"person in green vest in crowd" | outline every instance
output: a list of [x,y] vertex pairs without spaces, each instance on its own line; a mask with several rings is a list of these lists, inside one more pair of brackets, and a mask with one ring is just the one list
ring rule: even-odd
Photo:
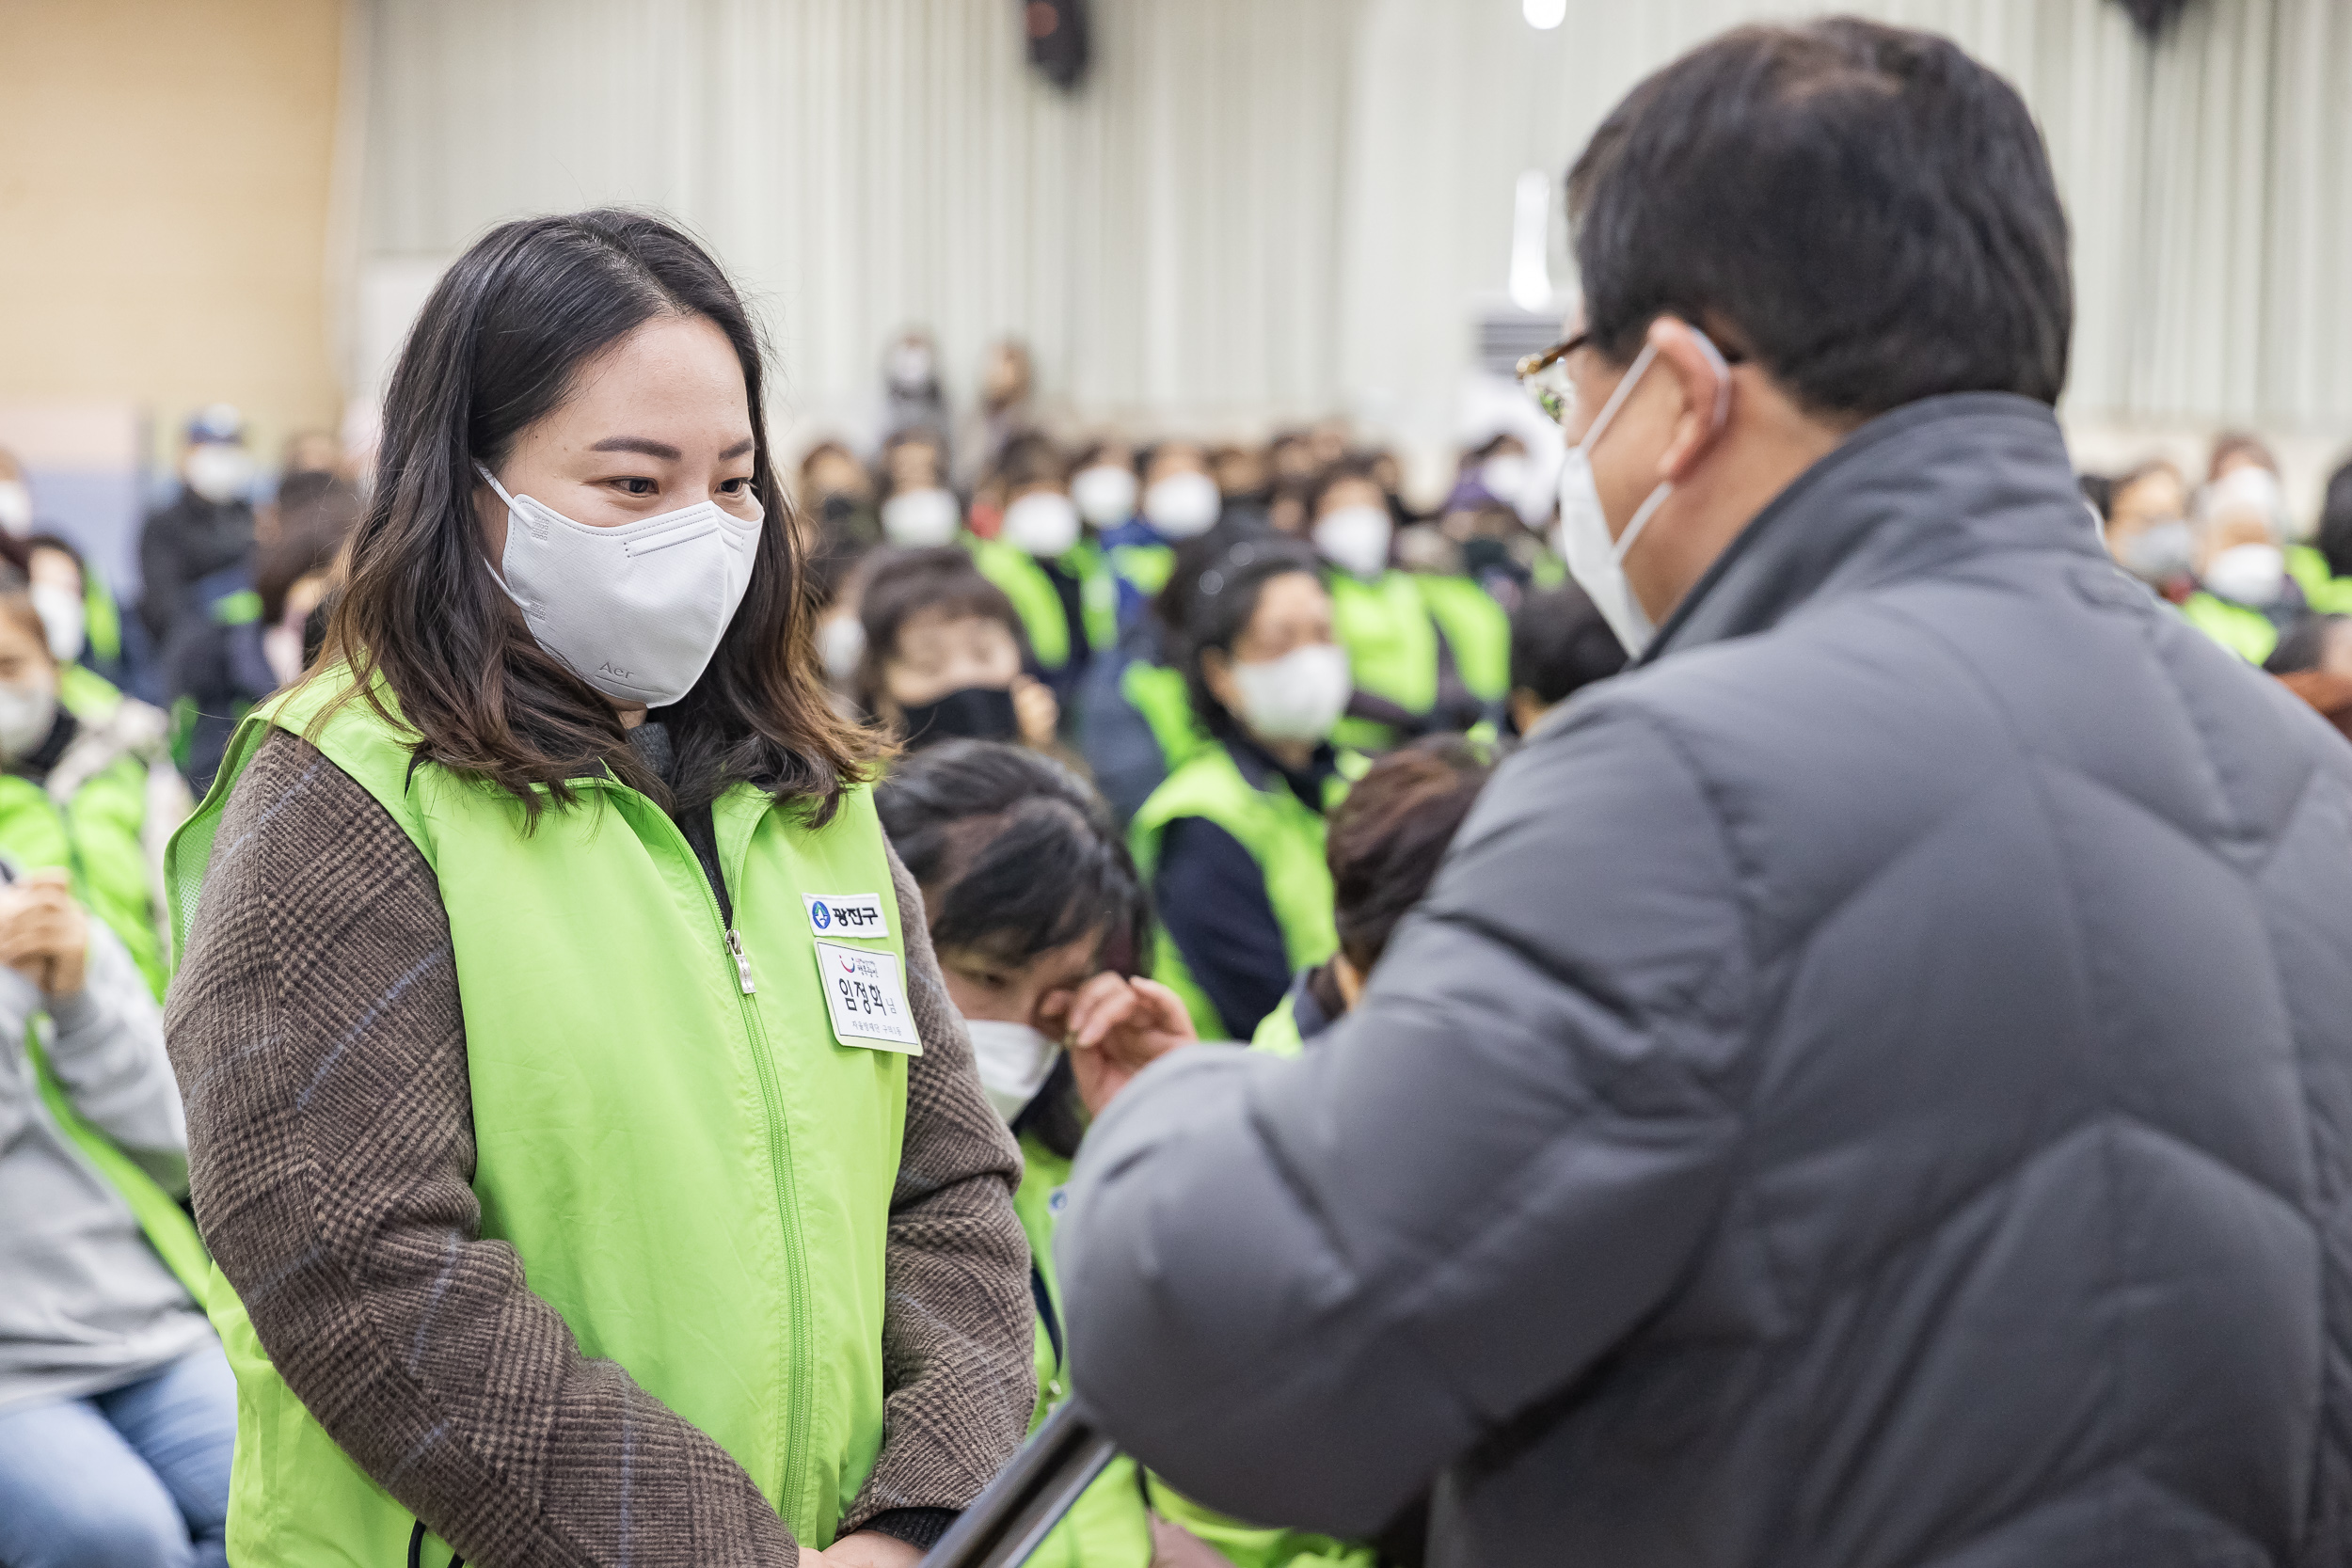
[[983,576],[965,550],[952,546],[880,552],[866,564],[859,604],[862,654],[851,688],[857,710],[908,752],[957,738],[1014,740],[1043,751],[1057,747],[1059,711],[1052,690],[1034,674],[1023,619],[1006,593]]
[[117,700],[130,673],[119,605],[103,581],[71,543],[55,534],[40,533],[24,539],[34,601],[40,610],[48,640],[59,662],[66,702],[86,717],[96,717]]
[[1097,542],[1088,536],[1070,492],[1068,466],[1049,438],[1033,434],[1014,436],[1002,447],[981,487],[1000,510],[1001,527],[994,539],[965,533],[963,542],[982,574],[1003,590],[1020,613],[1032,655],[1046,683],[1066,710],[1095,653],[1114,647],[1118,635],[1118,585]]
[[2232,511],[2262,514],[2269,517],[2274,534],[2283,545],[2286,569],[2311,610],[2318,613],[2352,613],[2352,576],[2344,575],[2323,546],[2327,520],[2323,510],[2321,534],[2309,543],[2289,539],[2288,512],[2275,459],[2263,442],[2245,435],[2226,435],[2217,440],[2209,483],[2201,499],[2206,514]]
[[185,939],[172,990],[169,1051],[187,1094],[192,1191],[215,1265],[204,1294],[237,1379],[239,1421],[227,1545],[239,1566],[623,1560],[873,1568],[914,1563],[1018,1445],[1035,1402],[1025,1239],[1012,1202],[1019,1154],[987,1101],[924,931],[921,895],[893,854],[871,800],[878,744],[828,708],[766,434],[760,341],[736,291],[694,240],[649,214],[608,210],[504,223],[453,263],[427,300],[389,384],[378,474],[316,669],[238,727],[214,788],[170,846],[171,908]]
[[[194,1227],[176,1200],[187,1191],[187,1133],[156,1001],[120,942],[75,898],[64,872],[24,870],[10,855],[0,863],[0,1561],[33,1568],[53,1564],[224,1565],[237,1391],[220,1345],[201,1310],[209,1265]],[[4,621],[13,627],[24,603],[21,588]]]
[[[1181,999],[1138,973],[1153,950],[1149,896],[1103,799],[1068,768],[1031,751],[999,743],[957,740],[911,757],[876,790],[877,811],[924,895],[930,934],[949,995],[964,1019],[984,1087],[1020,1142],[1025,1172],[1015,1204],[1029,1238],[1040,1392],[1036,1420],[1073,1393],[1063,1367],[1067,1336],[1051,1249],[1062,1188],[1087,1126],[1123,1082],[1122,1061],[1149,1058],[1197,1038]],[[1091,1484],[1028,1561],[1035,1568],[1140,1568],[1198,1560],[1204,1542],[1236,1568],[1370,1561],[1323,1536],[1250,1528],[1197,1507],[1120,1458]]]
[[1250,1040],[1254,1049],[1293,1055],[1352,1007],[1397,925],[1426,891],[1454,837],[1493,768],[1492,750],[1458,734],[1423,736],[1373,762],[1328,817],[1326,858],[1331,883],[1337,949],[1326,961],[1300,969],[1279,1006],[1261,1022]]
[[2281,632],[2315,608],[2290,568],[2283,531],[2283,504],[2276,475],[2257,465],[2245,465],[2230,469],[2201,495],[2194,549],[2197,586],[2181,604],[2184,615],[2196,626],[2257,666],[2269,657]]
[[1120,625],[1132,625],[1166,585],[1174,563],[1175,546],[1209,532],[1223,515],[1223,500],[1213,474],[1207,448],[1196,441],[1170,437],[1144,451],[1140,462],[1141,488],[1137,515],[1104,532],[1101,545],[1119,584]]
[[1403,572],[1391,564],[1395,525],[1386,499],[1367,464],[1349,458],[1327,468],[1310,494],[1310,535],[1326,562],[1339,640],[1347,652],[1356,695],[1338,735],[1343,743],[1366,750],[1385,749],[1417,734],[1467,729],[1495,717],[1507,689],[1509,621],[1492,596],[1468,577]]
[[55,869],[68,876],[73,896],[103,921],[127,952],[159,1001],[169,974],[162,882],[165,842],[187,813],[190,799],[167,752],[167,723],[160,711],[119,694],[89,715],[67,698],[65,675],[73,666],[60,665],[24,577],[0,565],[0,856],[18,868]]
[[1152,973],[1184,999],[1202,1037],[1247,1040],[1261,1020],[1279,1006],[1296,970],[1327,960],[1337,947],[1324,849],[1325,814],[1343,797],[1355,763],[1329,740],[1351,694],[1346,655],[1335,639],[1331,600],[1313,555],[1279,535],[1236,541],[1201,572],[1177,660],[1207,740],[1153,791],[1129,826],[1136,860],[1150,880],[1162,926]]
[[[1190,1022],[1173,993],[1135,977],[1151,954],[1151,918],[1144,886],[1101,798],[1067,768],[1025,747],[958,739],[909,756],[877,790],[875,802],[884,827],[920,888],[946,990],[963,1019],[988,1098],[1020,1141],[1024,1174],[1014,1201],[1029,1243],[1039,1395],[1036,1420],[1073,1393],[1063,1365],[1067,1338],[1050,1248],[1061,1190],[1087,1121],[1070,1055],[1061,1049],[1069,1009],[1080,990],[1105,974],[1153,1003],[1162,1026],[1190,1036]],[[1045,1568],[1147,1568],[1153,1557],[1152,1524],[1133,1463],[1120,1458],[1090,1486],[1029,1562]]]

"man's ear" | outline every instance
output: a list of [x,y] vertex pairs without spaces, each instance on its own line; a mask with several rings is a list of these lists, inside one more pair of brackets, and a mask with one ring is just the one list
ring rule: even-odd
[[1714,344],[1688,324],[1673,316],[1660,316],[1649,326],[1645,341],[1657,351],[1652,374],[1665,373],[1676,384],[1681,404],[1670,440],[1660,455],[1659,473],[1661,480],[1677,483],[1711,451],[1727,427],[1734,390],[1730,369]]

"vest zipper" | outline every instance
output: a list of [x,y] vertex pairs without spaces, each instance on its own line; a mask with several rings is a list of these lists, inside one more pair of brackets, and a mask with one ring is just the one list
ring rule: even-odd
[[779,1512],[789,1517],[806,1492],[806,1453],[813,1391],[806,1370],[811,1363],[808,1271],[789,1154],[789,1137],[782,1108],[782,1092],[755,1003],[746,1000],[756,992],[746,953],[702,869],[699,856],[673,818],[653,807],[695,868],[707,908],[723,937],[723,948],[734,970],[742,1019],[751,1046],[767,1121],[772,1175],[784,1237],[790,1291],[791,1358],[786,1369],[789,1394]]

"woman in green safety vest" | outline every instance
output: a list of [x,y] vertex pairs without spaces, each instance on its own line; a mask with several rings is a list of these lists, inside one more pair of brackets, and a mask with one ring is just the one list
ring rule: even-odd
[[1220,521],[1224,507],[1204,446],[1189,439],[1170,438],[1148,449],[1140,458],[1141,488],[1137,515],[1103,533],[1102,542],[1107,562],[1118,581],[1120,625],[1129,626],[1168,581],[1177,545],[1208,532]]
[[1346,649],[1357,695],[1337,736],[1344,744],[1367,750],[1384,750],[1415,734],[1465,730],[1498,716],[1508,684],[1509,628],[1506,613],[1477,582],[1465,577],[1402,572],[1390,565],[1394,523],[1387,499],[1367,462],[1351,459],[1333,466],[1317,481],[1308,501],[1313,545],[1331,568],[1327,579],[1340,642]]
[[[963,1016],[988,1095],[1018,1136],[1025,1164],[1016,1204],[1030,1240],[1040,1393],[1037,1420],[1073,1392],[1064,1370],[1071,1326],[1062,1316],[1052,1246],[1064,1184],[1089,1118],[1104,1108],[1136,1066],[1194,1039],[1183,1003],[1168,989],[1134,976],[1151,950],[1152,919],[1143,884],[1102,799],[1071,770],[1033,752],[1002,744],[954,742],[908,760],[877,791],[877,809],[923,891],[947,990]],[[1255,1528],[1198,1507],[1120,1458],[1097,1479],[1027,1561],[1034,1568],[1140,1568],[1160,1561],[1195,1561],[1175,1535],[1187,1528],[1238,1568],[1370,1562],[1370,1556],[1310,1532]]]
[[1154,789],[1130,825],[1134,854],[1150,880],[1163,927],[1152,972],[1184,998],[1203,1037],[1243,1040],[1279,1003],[1295,970],[1326,960],[1337,947],[1324,852],[1325,813],[1345,794],[1348,763],[1328,739],[1351,694],[1346,657],[1334,639],[1331,604],[1313,556],[1288,540],[1270,535],[1235,542],[1200,571],[1177,660],[1208,738]]
[[24,578],[0,566],[0,856],[20,869],[55,868],[66,876],[74,897],[103,922],[132,958],[158,1001],[169,974],[162,881],[164,843],[189,809],[188,794],[168,754],[166,719],[158,710],[113,692],[112,701],[77,711],[38,609]]
[[70,543],[53,534],[36,534],[22,541],[28,557],[25,567],[52,650],[60,666],[62,694],[68,705],[84,717],[92,717],[119,699],[119,688],[126,674],[119,610],[104,582]]
[[1035,1402],[1016,1149],[989,1109],[922,929],[921,902],[873,812],[871,740],[829,711],[766,438],[760,346],[736,291],[695,242],[652,216],[606,210],[503,224],[452,265],[426,303],[389,387],[378,477],[316,669],[240,725],[212,792],[171,845],[172,911],[186,939],[172,991],[171,1053],[188,1094],[193,1190],[216,1267],[206,1294],[239,1387],[228,1553],[242,1565],[664,1560],[726,1564],[912,1564],[1013,1449]]
[[1329,817],[1327,846],[1338,949],[1326,962],[1300,970],[1281,1006],[1267,1016],[1252,1036],[1254,1048],[1292,1055],[1351,1009],[1400,920],[1421,900],[1492,768],[1487,750],[1456,734],[1426,736],[1372,763]]
[[967,531],[962,540],[981,573],[1004,591],[1021,616],[1033,659],[1065,712],[1095,653],[1111,650],[1119,638],[1118,585],[1097,542],[1088,535],[1070,492],[1068,465],[1048,438],[1033,434],[1014,437],[1003,447],[982,486],[999,507],[1003,523],[995,539],[982,539]]

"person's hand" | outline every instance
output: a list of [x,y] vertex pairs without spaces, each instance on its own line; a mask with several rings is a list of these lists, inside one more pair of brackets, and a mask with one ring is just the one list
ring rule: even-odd
[[1024,675],[1015,678],[1011,692],[1017,723],[1023,741],[1033,749],[1044,750],[1056,742],[1059,714],[1058,705],[1048,686],[1031,677]]
[[1048,997],[1040,1006],[1041,1016],[1062,1028],[1077,1089],[1089,1113],[1098,1116],[1142,1069],[1172,1051],[1198,1041],[1198,1036],[1183,1001],[1169,989],[1153,981],[1106,973],[1096,975],[1075,990]]
[[847,1536],[820,1553],[803,1546],[799,1560],[803,1568],[914,1568],[925,1555],[922,1550],[894,1537],[867,1529]]
[[88,930],[86,913],[71,895],[63,870],[38,871],[0,891],[0,963],[24,974],[50,999],[78,994],[85,983]]

